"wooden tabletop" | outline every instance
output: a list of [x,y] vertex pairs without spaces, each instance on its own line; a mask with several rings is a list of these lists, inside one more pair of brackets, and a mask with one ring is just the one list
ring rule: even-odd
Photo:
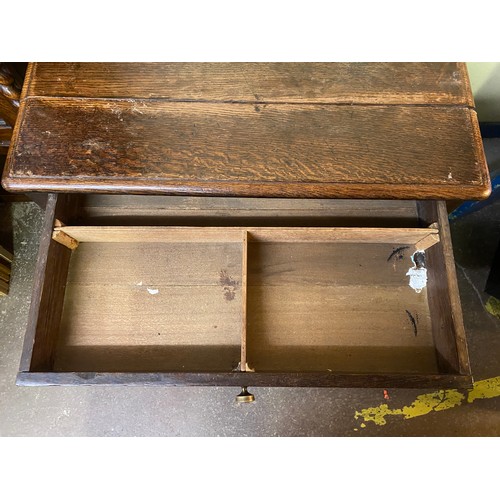
[[30,63],[2,184],[10,191],[149,193],[270,197],[453,199],[479,199],[489,196],[490,183],[466,68],[463,63]]

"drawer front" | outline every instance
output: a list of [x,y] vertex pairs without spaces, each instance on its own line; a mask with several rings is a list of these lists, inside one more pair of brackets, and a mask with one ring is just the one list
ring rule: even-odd
[[282,200],[163,198],[154,197],[49,195],[37,266],[28,329],[17,383],[24,385],[67,385],[90,384],[362,387],[465,387],[472,384],[448,226],[445,202],[421,201]]

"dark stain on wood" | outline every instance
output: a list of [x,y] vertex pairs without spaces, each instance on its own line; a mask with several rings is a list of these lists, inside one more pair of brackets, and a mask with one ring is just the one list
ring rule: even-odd
[[416,319],[409,310],[405,310],[406,314],[407,312],[408,317],[413,329],[414,335],[416,337],[418,333],[417,322],[418,324],[418,316],[417,319]]
[[238,289],[239,282],[235,280],[228,274],[227,270],[221,270],[220,273],[219,284],[223,287],[224,297],[227,301],[231,301],[235,299],[236,293],[237,287]]
[[404,257],[404,251],[409,248],[411,247],[407,246],[402,246],[393,250],[389,257],[388,256],[387,262],[391,261],[392,259],[397,260],[402,260]]
[[413,260],[417,269],[424,269],[425,267],[425,253],[422,251],[416,251],[413,256]]

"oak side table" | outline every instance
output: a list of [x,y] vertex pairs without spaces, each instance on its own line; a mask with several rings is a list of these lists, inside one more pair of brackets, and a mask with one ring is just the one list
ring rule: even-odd
[[[472,382],[455,271],[445,200],[486,198],[490,191],[490,183],[465,63],[33,63],[29,65],[2,185],[13,192],[46,193],[45,217],[23,354],[17,380],[20,385],[74,385],[79,384],[373,387],[469,387]],[[243,390],[240,401],[253,399]]]

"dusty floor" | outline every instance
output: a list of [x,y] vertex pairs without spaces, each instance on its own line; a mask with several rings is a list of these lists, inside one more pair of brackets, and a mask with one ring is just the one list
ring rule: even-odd
[[[98,387],[16,387],[15,382],[26,324],[42,214],[34,203],[16,203],[8,206],[0,222],[5,222],[12,211],[15,257],[10,296],[0,298],[0,436],[500,436],[500,320],[484,310],[489,297],[483,290],[493,254],[500,237],[500,200],[476,212],[462,217],[451,224],[460,290],[473,373],[479,387],[472,393],[452,391],[445,394],[426,395],[423,390],[389,390],[390,399],[386,400],[382,389],[343,389],[259,388],[251,389],[257,399],[256,403],[238,405],[234,401],[237,388]],[[500,140],[485,140],[485,147],[491,172],[500,172]],[[489,389],[482,380],[489,379]],[[374,407],[377,411],[362,411]]]

